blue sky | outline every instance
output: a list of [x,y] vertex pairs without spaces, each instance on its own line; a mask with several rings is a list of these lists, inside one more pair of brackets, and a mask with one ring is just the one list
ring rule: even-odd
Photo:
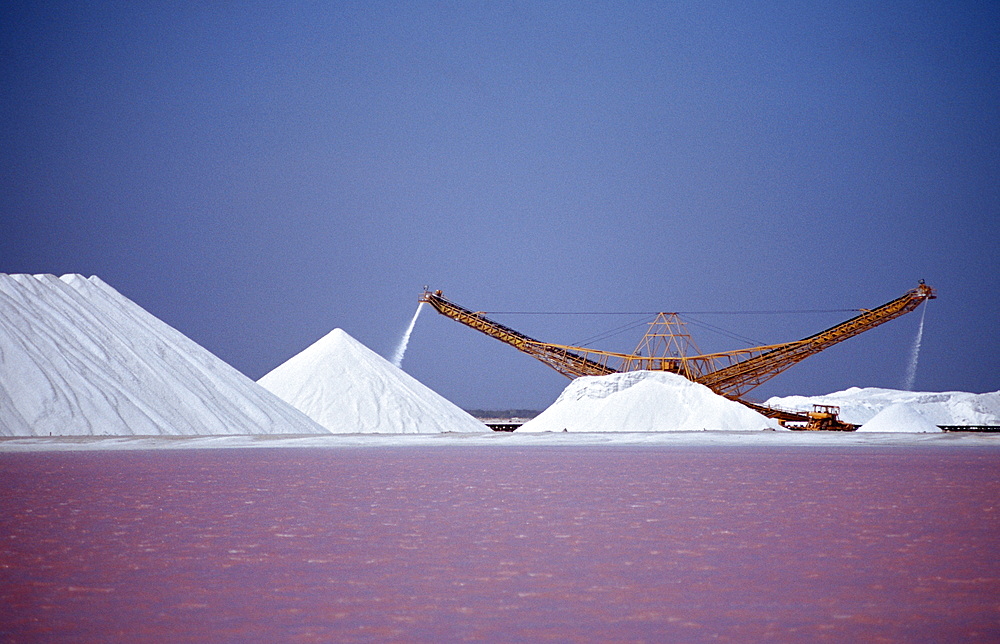
[[[784,3],[646,2],[185,3],[12,1],[0,7],[0,272],[94,273],[255,380],[336,326],[385,356],[391,354],[425,284],[470,309],[490,311],[740,311],[869,308],[894,298],[924,279],[940,291],[928,309],[916,389],[983,391],[1000,389],[1000,290],[997,266],[1000,204],[1000,4],[985,2]],[[567,383],[561,375],[510,348],[427,310],[417,322],[404,369],[463,407],[545,407]],[[825,393],[854,385],[900,387],[919,320],[917,312],[817,355],[755,391],[754,396]],[[776,343],[801,338],[849,317],[849,313],[698,317],[749,339]],[[544,341],[576,343],[634,317],[497,315],[497,319]],[[739,348],[739,342],[694,326],[695,338],[705,351]],[[629,350],[639,341],[641,330],[612,338],[597,348]]]

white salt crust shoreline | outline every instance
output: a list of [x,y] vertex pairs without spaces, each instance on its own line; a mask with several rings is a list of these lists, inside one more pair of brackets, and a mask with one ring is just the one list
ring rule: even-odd
[[736,447],[757,448],[812,447],[820,449],[848,447],[861,450],[867,447],[921,447],[942,448],[957,447],[1000,448],[1000,434],[960,433],[915,434],[909,433],[776,432],[681,431],[677,432],[653,432],[535,433],[521,434],[502,432],[418,434],[264,435],[56,437],[0,437],[0,454],[29,452],[70,451],[302,448],[491,447],[674,447]]

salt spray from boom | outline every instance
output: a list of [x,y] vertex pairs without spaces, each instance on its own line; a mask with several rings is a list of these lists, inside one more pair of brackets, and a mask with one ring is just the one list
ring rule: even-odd
[[924,319],[926,314],[927,306],[925,302],[916,336],[911,351],[910,360],[907,367],[904,381],[903,390],[912,391],[915,385],[915,380],[924,327]]
[[400,367],[409,342],[410,337],[413,331],[418,317],[425,303],[419,303],[415,313],[409,325],[403,335],[391,359],[391,363],[398,368]]

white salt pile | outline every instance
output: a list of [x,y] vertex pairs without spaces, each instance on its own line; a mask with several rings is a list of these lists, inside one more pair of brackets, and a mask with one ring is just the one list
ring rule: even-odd
[[840,418],[847,422],[860,425],[866,423],[883,410],[895,404],[904,403],[911,406],[934,425],[1000,425],[1000,392],[978,394],[963,392],[915,392],[878,388],[863,388],[853,387],[846,390],[825,395],[808,397],[802,396],[773,397],[764,404],[795,410],[811,410],[814,404],[840,406]]
[[484,432],[489,430],[486,426],[341,330],[336,329],[273,370],[257,382],[303,412],[333,433],[407,433]]
[[885,408],[858,429],[859,432],[877,432],[881,433],[898,432],[925,433],[935,433],[944,431],[928,419],[912,405],[905,403],[895,403]]
[[572,381],[555,402],[538,416],[520,427],[517,432],[650,432],[719,430],[732,431],[752,431],[778,428],[777,423],[746,407],[716,394],[707,387],[671,373],[646,371],[635,371],[604,376],[586,376]]
[[324,429],[173,328],[141,308],[96,277],[0,274],[0,436],[287,434],[326,433]]

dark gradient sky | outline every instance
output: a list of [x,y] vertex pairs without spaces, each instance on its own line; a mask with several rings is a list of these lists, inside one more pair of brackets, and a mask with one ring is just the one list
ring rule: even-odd
[[[94,273],[255,380],[336,326],[385,356],[392,352],[425,283],[471,309],[491,311],[757,311],[874,307],[925,280],[940,291],[928,308],[917,390],[1000,390],[1000,243],[1000,4],[988,2],[690,3],[632,2],[278,3],[12,2],[0,7],[0,272]],[[404,368],[463,407],[546,407],[566,384],[564,377],[510,348],[427,310],[418,322]],[[754,392],[755,396],[826,393],[853,385],[900,387],[919,320],[916,312],[815,356]],[[755,341],[776,342],[802,338],[851,314],[695,316]],[[499,320],[542,340],[573,344],[628,320],[606,316],[497,316]],[[742,343],[693,327],[703,350],[737,349]],[[642,329],[601,342],[600,348],[631,350]]]

